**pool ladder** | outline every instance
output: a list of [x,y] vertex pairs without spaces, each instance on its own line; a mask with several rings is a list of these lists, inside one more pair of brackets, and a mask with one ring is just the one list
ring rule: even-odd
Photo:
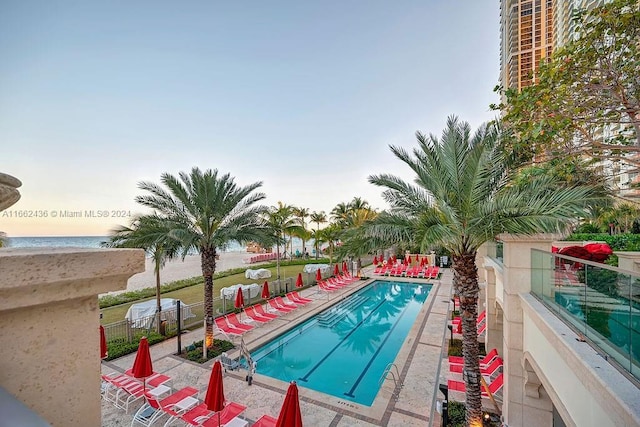
[[394,363],[389,363],[386,367],[379,381],[380,386],[388,377],[390,375],[394,382],[394,390],[391,396],[398,402],[400,391],[404,385],[401,380],[398,368]]
[[240,339],[240,355],[245,358],[247,366],[247,374],[245,379],[250,386],[252,383],[253,375],[256,370],[256,364],[247,348],[242,336]]

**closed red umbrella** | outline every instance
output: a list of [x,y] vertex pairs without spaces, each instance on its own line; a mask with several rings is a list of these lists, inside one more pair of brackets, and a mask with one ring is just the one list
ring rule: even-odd
[[99,328],[100,336],[100,358],[103,359],[107,357],[108,355],[108,351],[104,327],[101,324]]
[[343,273],[347,274],[346,273],[348,272],[347,263],[346,261],[343,261],[342,268]]
[[291,381],[278,418],[276,423],[276,427],[303,427],[299,402],[298,389],[295,381]]
[[149,345],[146,337],[142,337],[140,341],[139,346],[134,363],[132,370],[132,376],[136,378],[143,378],[143,389],[147,389],[145,383],[147,378],[153,374],[153,370],[151,358],[149,349]]
[[222,376],[222,367],[220,361],[216,361],[213,366],[204,402],[210,411],[218,412],[218,426],[220,423],[220,412],[224,407],[225,402],[224,391]]
[[235,308],[242,308],[244,305],[244,301],[243,292],[241,287],[238,287],[237,290],[235,301]]
[[263,285],[262,294],[261,293],[262,298],[267,299],[270,297],[270,293],[267,280],[265,281]]
[[379,264],[378,263],[378,259],[377,256],[378,255],[374,256],[373,263],[375,265]]
[[303,286],[303,282],[302,275],[300,272],[297,277],[296,283],[296,287],[301,287]]
[[316,274],[316,280],[318,281],[322,280],[322,272],[321,274],[320,268],[318,268]]
[[339,269],[338,264],[335,264],[334,267],[334,275],[337,275],[335,276],[339,275]]

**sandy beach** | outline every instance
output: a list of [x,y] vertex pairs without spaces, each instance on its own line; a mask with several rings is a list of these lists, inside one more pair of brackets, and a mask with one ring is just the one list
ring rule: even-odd
[[[198,254],[193,256],[187,256],[183,261],[180,259],[168,261],[165,265],[160,274],[161,282],[163,284],[178,280],[189,278],[202,275],[200,259]],[[154,265],[152,259],[146,258],[146,271],[135,275],[128,280],[127,291],[136,290],[151,287],[155,287]],[[248,252],[222,252],[216,266],[216,272],[242,267],[253,268],[248,264],[244,264],[242,260],[251,256]],[[260,265],[258,263],[250,265],[252,266]]]

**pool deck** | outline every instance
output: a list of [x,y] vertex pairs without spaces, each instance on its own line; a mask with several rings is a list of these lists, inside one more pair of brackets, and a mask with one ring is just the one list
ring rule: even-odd
[[[435,410],[437,400],[443,398],[438,389],[439,384],[447,380],[441,365],[446,354],[445,341],[448,335],[447,322],[449,318],[452,272],[448,269],[441,269],[440,279],[434,280],[379,277],[372,274],[372,268],[365,268],[362,273],[374,279],[425,283],[429,283],[433,286],[395,361],[399,378],[398,383],[389,374],[371,407],[340,399],[299,386],[300,404],[304,425],[340,427],[351,426],[440,426],[441,417]],[[251,386],[245,380],[246,370],[237,370],[224,373],[224,388],[226,400],[240,403],[248,407],[241,416],[251,424],[264,413],[277,418],[288,386],[286,382],[255,374]],[[301,291],[301,295],[315,301],[266,324],[259,325],[243,336],[248,349],[252,349],[351,294],[372,280],[363,280],[347,286],[344,290],[327,295],[315,286]],[[213,361],[201,365],[172,355],[177,351],[177,339],[173,338],[151,347],[154,371],[168,375],[173,379],[173,388],[194,387],[200,391],[198,398],[204,399]],[[107,402],[102,401],[102,426],[130,426],[133,415],[141,404],[139,400],[127,413]],[[102,364],[102,373],[123,372],[132,367],[136,353]],[[182,335],[182,346],[203,339],[203,329]],[[238,357],[238,349],[228,353],[233,358]],[[159,420],[158,425],[166,421],[166,417]],[[178,422],[170,425],[185,425]],[[237,337],[233,342],[239,344]]]

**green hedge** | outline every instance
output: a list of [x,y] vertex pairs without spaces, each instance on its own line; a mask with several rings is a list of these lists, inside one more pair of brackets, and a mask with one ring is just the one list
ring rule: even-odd
[[123,338],[119,338],[108,342],[108,356],[105,360],[109,361],[137,351],[139,346],[139,342],[142,337],[146,335],[149,345],[164,341],[170,336],[164,336],[152,331],[150,331],[143,334],[136,334],[132,342],[128,342]]
[[579,234],[573,234],[564,239],[566,241],[601,241],[605,242],[615,251],[640,251],[640,234],[630,234],[630,233],[610,235],[605,233],[597,233],[591,234],[581,233]]

